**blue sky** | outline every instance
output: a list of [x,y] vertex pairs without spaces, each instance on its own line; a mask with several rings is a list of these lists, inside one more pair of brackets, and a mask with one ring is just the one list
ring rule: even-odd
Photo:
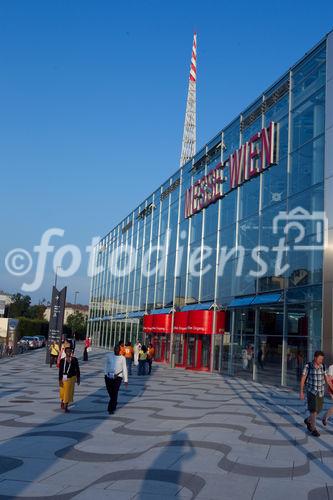
[[[210,139],[333,27],[333,3],[329,1],[264,1],[248,2],[152,0],[129,1],[43,0],[1,0],[0,7],[0,114],[1,213],[0,288],[10,292],[18,292],[22,282],[33,282],[36,259],[33,249],[47,228],[58,227],[65,231],[64,236],[51,238],[56,250],[65,244],[77,244],[83,252],[93,236],[103,236],[133,208],[178,168],[181,144],[193,30],[198,32],[197,133],[198,148]],[[4,261],[8,251],[20,246],[33,254],[32,271],[23,278],[11,276],[5,269]],[[88,303],[90,281],[86,275],[86,256],[78,273],[71,279],[58,279],[59,288],[68,284],[68,300],[73,301],[74,291],[79,290],[79,302]],[[34,303],[45,297],[49,301],[53,279],[52,255],[48,255],[43,285],[32,295]]]

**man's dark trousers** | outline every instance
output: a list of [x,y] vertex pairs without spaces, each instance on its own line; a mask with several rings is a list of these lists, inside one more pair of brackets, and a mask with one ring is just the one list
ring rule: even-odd
[[115,411],[117,406],[117,402],[119,389],[122,381],[122,377],[117,377],[113,379],[109,378],[110,377],[105,376],[105,382],[106,386],[110,399],[108,406],[108,411],[109,413]]

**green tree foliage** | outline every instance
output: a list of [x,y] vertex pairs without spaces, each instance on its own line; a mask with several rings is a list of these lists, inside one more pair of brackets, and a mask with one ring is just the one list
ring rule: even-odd
[[42,305],[32,305],[34,306],[30,306],[29,311],[28,309],[27,315],[29,318],[34,319],[44,320],[44,315],[46,308],[46,306]]
[[47,321],[43,320],[26,318],[27,317],[19,317],[18,332],[18,336],[19,338],[23,336],[29,336],[42,335],[46,337],[48,336],[48,331],[49,325]]
[[11,296],[12,302],[9,307],[9,317],[14,318],[23,317],[27,317],[31,303],[31,297],[27,295],[23,295],[19,293],[18,293]]
[[79,311],[75,311],[74,313],[68,316],[67,321],[67,325],[71,328],[72,334],[75,334],[76,338],[83,339],[85,338],[87,322],[86,316],[81,312]]

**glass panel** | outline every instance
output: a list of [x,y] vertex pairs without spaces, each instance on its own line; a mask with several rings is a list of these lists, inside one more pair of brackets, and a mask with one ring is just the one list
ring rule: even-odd
[[307,100],[292,112],[292,141],[291,145],[293,151],[301,146],[305,143],[320,135],[324,132],[325,108],[325,91],[321,90],[310,99]]
[[209,369],[210,365],[210,354],[211,340],[211,336],[209,335],[202,335],[201,338],[202,344],[201,363],[201,367],[207,369]]
[[221,223],[221,227],[228,226],[236,222],[237,202],[237,190],[234,190],[229,193],[221,200],[220,205]]
[[224,144],[225,148],[223,152],[223,158],[225,159],[232,153],[237,149],[239,148],[240,140],[240,128],[239,119],[236,121],[232,123],[224,132]]
[[189,303],[196,302],[198,302],[199,298],[199,277],[191,276],[189,273],[188,278],[188,288],[186,301]]
[[236,246],[236,226],[235,224],[231,225],[232,226],[222,228],[219,232],[219,234],[220,248],[225,247],[226,251],[228,251]]
[[322,281],[323,265],[323,251],[315,249],[316,245],[316,241],[315,237],[311,236],[302,240],[302,245],[308,248],[301,250],[292,250],[288,252],[288,263],[290,267],[288,268],[289,284],[290,287],[310,284],[321,283]]
[[196,355],[196,337],[193,335],[187,335],[187,355],[186,366],[190,368],[194,368],[195,367]]
[[[323,185],[321,184],[289,198],[288,203],[288,207],[289,211],[300,208],[308,212],[310,216],[307,220],[306,218],[300,220],[306,236],[313,234],[317,234],[317,230],[321,231],[322,225],[316,225],[323,219],[315,217],[313,219],[311,216],[315,211],[319,212],[323,211],[323,203],[324,199],[323,192]],[[299,236],[300,230],[296,228],[290,228],[288,232],[288,242],[294,241],[295,238]],[[296,216],[294,220],[297,220]],[[300,241],[299,244],[303,244]]]
[[[244,257],[243,266],[241,262],[239,263],[240,273],[236,271],[235,282],[235,295],[247,295],[252,294],[256,292],[256,282],[257,278],[250,275],[250,271],[257,271],[257,263],[252,259],[251,253],[247,253]],[[235,260],[236,270],[237,271],[237,263],[240,258]]]
[[[287,384],[289,386],[295,389],[299,389],[299,385],[302,374],[303,368],[308,359],[307,350],[308,352],[308,338],[305,336],[300,336],[296,337],[288,337],[286,356]],[[294,315],[288,315],[288,323],[297,321],[294,317]]]
[[281,202],[287,195],[287,156],[284,159],[280,161],[278,165],[272,167],[264,171],[262,175],[263,185],[263,199],[262,201],[263,207],[272,205],[272,204]]
[[215,285],[216,263],[216,254],[217,232],[215,234],[205,240],[204,244],[207,248],[207,253],[204,247],[203,251],[202,268],[201,297],[201,301],[214,300]]
[[175,361],[176,365],[183,365],[184,361],[183,356],[184,358],[184,351],[185,335],[176,334],[174,337],[175,347]]
[[259,231],[259,216],[256,216],[243,220],[239,223],[239,227],[238,238],[239,239],[238,244],[243,247],[246,251],[250,251],[258,245]]
[[216,371],[221,371],[222,369],[222,365],[223,345],[223,339],[224,335],[220,334],[217,334],[213,335],[213,344],[214,342],[213,348],[214,352],[213,359],[213,370]]
[[208,236],[213,233],[216,233],[217,229],[218,215],[218,203],[216,202],[205,209],[205,214],[204,233],[205,237]]
[[301,83],[307,77],[314,72],[314,70],[320,66],[325,62],[326,58],[326,46],[322,46],[318,49],[312,54],[311,54],[303,61],[293,69],[293,87],[295,87]]
[[323,178],[324,164],[324,135],[317,140],[312,141],[301,148],[291,156],[290,194],[294,194],[304,190],[317,183],[322,182]]
[[195,241],[200,240],[202,237],[202,219],[203,213],[202,211],[194,215],[191,219],[191,234],[190,239],[191,243]]
[[218,274],[218,291],[217,293],[218,297],[218,301],[221,302],[224,297],[228,297],[234,295],[235,283],[235,260],[228,260],[225,264],[223,269],[219,265]]
[[268,383],[274,385],[281,385],[282,356],[283,340],[283,308],[281,304],[280,306],[272,306],[264,308],[260,308],[259,315],[259,335],[256,348],[257,376],[257,380],[262,383]]
[[259,176],[244,183],[239,189],[240,203],[240,207],[239,218],[240,220],[258,212],[259,208],[259,188],[260,190]]
[[[288,113],[289,98],[289,94],[287,93],[281,98],[271,107],[266,111],[265,116],[265,126],[268,126],[272,121],[279,122],[281,118],[282,117]],[[270,96],[268,95],[267,94],[266,99]]]
[[[251,139],[253,135],[260,131],[262,127],[262,115],[260,115],[260,117],[254,121],[251,125],[245,128],[242,134],[242,144]],[[263,101],[259,101],[261,102],[258,102],[257,107],[261,105]]]
[[243,309],[235,311],[235,330],[232,342],[233,342],[232,346],[233,358],[229,361],[232,363],[231,370],[232,374],[248,379],[252,379],[253,375],[254,349],[254,339],[255,317],[254,310]]

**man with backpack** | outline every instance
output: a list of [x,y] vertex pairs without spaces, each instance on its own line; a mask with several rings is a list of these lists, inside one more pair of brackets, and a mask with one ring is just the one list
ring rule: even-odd
[[307,384],[307,397],[308,409],[310,413],[310,416],[304,420],[308,430],[315,437],[319,437],[320,434],[316,428],[316,417],[321,411],[323,407],[325,387],[325,381],[333,391],[333,385],[327,374],[325,366],[323,363],[324,359],[324,354],[321,350],[314,353],[314,358],[312,362],[309,362],[305,365],[301,379],[300,386],[300,399],[304,401],[304,385]]

